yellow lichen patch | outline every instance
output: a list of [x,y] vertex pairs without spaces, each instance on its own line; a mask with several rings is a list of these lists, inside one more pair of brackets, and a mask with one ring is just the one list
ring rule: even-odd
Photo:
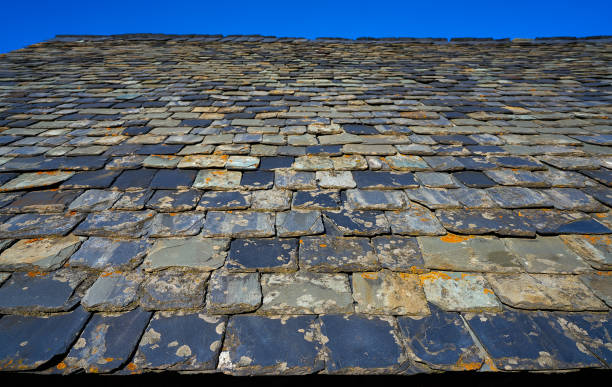
[[114,358],[110,357],[108,357],[104,359],[107,363],[114,361]]
[[327,245],[325,244],[319,244],[319,246],[325,248],[323,247],[327,247]]
[[60,172],[58,171],[37,171],[39,172],[34,172],[38,175],[56,175]]
[[114,274],[119,274],[122,272],[118,271],[110,271],[106,272],[103,272],[99,275],[102,277],[108,277],[113,275]]
[[29,244],[39,241],[43,240],[43,238],[31,238],[33,239],[28,239],[23,241],[24,244]]
[[494,295],[494,293],[491,289],[485,288],[483,290],[485,295],[486,294],[490,294]]
[[361,273],[361,277],[365,279],[369,279],[374,280],[378,278],[378,277],[377,273]]
[[596,274],[602,276],[612,276],[612,272],[610,271],[597,271]]
[[474,238],[474,236],[466,235],[460,235],[449,233],[439,238],[442,242],[451,243],[459,243]]
[[421,285],[428,281],[434,281],[440,279],[445,279],[447,280],[452,278],[451,276],[447,274],[442,272],[433,271],[425,274],[421,274],[419,277]]
[[61,363],[57,364],[56,368],[60,370],[62,370],[66,368],[66,364],[63,362],[59,362]]
[[421,268],[419,268],[415,266],[411,266],[410,269],[410,273],[415,274],[422,274],[426,272],[426,270]]
[[97,367],[91,366],[88,371],[90,373],[98,373],[99,371],[99,369]]
[[467,370],[469,371],[476,370],[480,369],[482,363],[478,362],[464,362],[462,357],[461,356],[457,362],[456,361],[456,366],[461,369]]
[[612,238],[608,235],[582,235],[584,236],[580,236],[585,239],[589,242],[594,245],[597,244],[601,244],[610,245],[612,242]]
[[40,271],[30,271],[26,274],[30,277],[44,276],[48,274],[50,274]]

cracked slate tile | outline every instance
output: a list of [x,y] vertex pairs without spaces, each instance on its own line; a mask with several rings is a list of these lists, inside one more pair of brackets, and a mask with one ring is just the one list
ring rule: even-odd
[[125,192],[115,203],[111,209],[118,210],[139,210],[143,209],[145,205],[153,194],[155,192],[151,190],[142,190],[136,191]]
[[324,190],[315,190],[313,191],[297,191],[293,196],[292,206],[294,209],[315,210],[340,210],[340,196],[338,191]]
[[238,191],[222,191],[218,192],[212,191],[208,191],[203,194],[196,208],[197,211],[214,210],[228,210],[247,209],[251,204],[251,193]]
[[232,237],[236,238],[253,237],[267,237],[275,235],[275,214],[271,213],[246,212],[242,211],[236,212],[208,211],[201,235],[208,237]]
[[600,299],[610,307],[612,306],[612,283],[609,278],[610,276],[609,272],[598,271],[590,274],[581,275],[580,280]]
[[197,175],[194,183],[193,184],[193,188],[220,190],[233,190],[239,188],[242,175],[242,173],[238,171],[216,170],[200,170]]
[[345,192],[346,196],[346,201],[349,208],[353,210],[399,210],[407,207],[408,201],[404,193],[400,191],[374,190],[368,190],[350,189]]
[[72,372],[78,370],[83,370],[88,373],[108,373],[117,369],[127,362],[138,344],[139,339],[151,316],[151,312],[147,312],[140,309],[135,310],[117,315],[111,315],[95,314],[88,323],[78,339],[64,360],[64,372]]
[[116,191],[110,191],[94,189],[90,189],[81,194],[79,197],[72,201],[68,209],[69,211],[88,212],[94,212],[106,210],[112,207],[122,194]]
[[212,273],[209,282],[206,300],[206,311],[211,314],[233,314],[249,312],[256,310],[261,304],[262,300],[262,296],[258,273],[232,273],[222,270],[217,270]]
[[176,212],[189,211],[194,209],[198,203],[202,194],[199,190],[193,189],[186,190],[157,190],[147,202],[145,207],[161,212]]
[[281,239],[275,238],[270,239],[262,238],[254,238],[250,239],[236,239],[232,241],[225,266],[226,269],[231,272],[289,272],[296,271],[298,267],[298,241],[294,238],[285,238]]
[[9,271],[19,270],[22,271],[51,271],[59,269],[78,248],[84,238],[71,235],[65,237],[51,238],[21,239],[0,254],[0,270]]
[[486,276],[496,294],[504,304],[521,309],[542,309],[551,310],[584,311],[588,310],[597,311],[608,310],[604,303],[597,298],[576,276],[553,274],[528,274],[524,273],[510,274],[497,274],[491,273]]
[[308,235],[319,234],[324,232],[324,228],[321,219],[321,215],[320,211],[290,211],[286,212],[280,212],[276,213],[276,225],[277,235],[280,237],[286,237]]
[[320,317],[321,323],[321,333],[326,339],[324,347],[327,358],[325,365],[325,372],[331,374],[396,374],[403,368],[407,359],[394,320],[390,317],[351,315],[346,316],[338,315],[325,315]]
[[263,298],[262,306],[258,309],[258,313],[270,315],[280,314],[284,315],[299,314],[344,313],[353,313],[353,300],[349,283],[348,275],[339,273],[313,273],[305,271],[299,271],[295,273],[273,273],[261,275],[261,283]]
[[612,361],[612,350],[607,343],[612,342],[612,329],[610,326],[610,314],[579,314],[566,313],[562,314],[549,314],[549,319],[556,319],[555,329],[558,335],[561,329],[566,335],[572,338],[577,342],[576,345],[580,350],[584,347],[598,358],[602,360],[609,368]]
[[582,170],[579,172],[607,186],[612,188],[612,171],[606,168],[602,168],[597,170]]
[[592,271],[591,267],[575,253],[565,245],[561,239],[555,236],[547,237],[539,237],[535,239],[507,238],[504,240],[509,249],[518,259],[528,273],[543,273],[576,274],[590,272]]
[[338,212],[328,211],[324,212],[325,226],[327,234],[350,236],[355,235],[359,236],[385,234],[389,232],[389,222],[382,211],[349,211],[344,209]]
[[475,312],[488,310],[491,311],[501,311],[502,306],[493,292],[490,288],[484,276],[478,273],[473,273],[442,271],[433,271],[419,276],[428,301],[447,311],[460,311],[464,312],[471,311]]
[[90,313],[79,307],[68,313],[41,317],[9,315],[0,319],[0,340],[3,344],[0,348],[0,369],[8,371],[15,371],[34,370],[48,363],[53,359],[66,353],[79,335],[89,318]]
[[560,237],[563,242],[580,257],[584,259],[593,267],[600,270],[608,270],[612,269],[612,238],[608,235],[562,235]]
[[448,190],[443,188],[432,188],[420,187],[415,189],[408,189],[404,191],[410,200],[417,202],[431,209],[448,208],[454,208],[461,207],[460,203],[456,200],[452,190]]
[[299,190],[316,189],[315,172],[303,172],[288,170],[277,170],[275,173],[275,187],[278,189]]
[[270,190],[261,190],[252,192],[252,197],[251,210],[262,211],[280,211],[289,210],[292,196],[292,191],[277,189],[272,189]]
[[484,234],[493,233],[505,236],[535,236],[536,227],[524,217],[509,210],[501,209],[481,209],[477,210],[465,209],[436,210],[436,215],[442,224],[449,232],[472,235],[473,234]]
[[408,209],[401,211],[386,211],[385,215],[389,222],[393,234],[418,236],[419,235],[444,235],[446,232],[440,223],[433,214],[427,208],[415,203],[411,203]]
[[85,215],[79,214],[66,213],[62,215],[52,215],[24,214],[16,215],[0,223],[0,235],[3,238],[12,238],[21,239],[32,238],[55,237],[63,236],[69,233],[78,224],[85,218]]
[[368,168],[368,164],[366,160],[363,156],[359,155],[344,155],[337,157],[333,157],[331,158],[333,165],[333,170],[337,171],[366,170]]
[[138,238],[144,235],[148,230],[150,224],[155,214],[153,211],[130,212],[124,211],[117,211],[115,212],[110,212],[92,213],[74,230],[74,234],[86,236],[113,237]]
[[358,313],[388,315],[425,315],[429,314],[429,310],[419,278],[417,274],[394,272],[387,270],[382,270],[378,272],[373,272],[353,273],[352,280],[353,297],[356,302],[355,310]]
[[125,270],[130,270],[140,265],[151,243],[146,240],[120,240],[96,237],[91,237],[82,243],[79,249],[70,257],[69,266],[74,267],[81,267],[90,269],[110,271]]
[[52,186],[68,179],[73,176],[75,172],[63,171],[38,171],[40,172],[23,173],[1,186],[0,187],[0,192],[25,190],[34,188]]
[[151,247],[143,264],[143,268],[148,271],[163,270],[169,268],[187,268],[206,271],[211,271],[223,266],[227,254],[226,252],[229,246],[229,238],[213,238],[191,237],[192,238],[162,239],[157,239]]
[[86,279],[86,273],[69,269],[61,269],[51,273],[35,272],[13,273],[9,279],[0,287],[0,312],[7,314],[25,314],[68,311],[78,304],[80,299],[77,289]]
[[612,232],[609,228],[590,217],[580,212],[571,212],[546,209],[522,209],[516,212],[516,214],[530,224],[532,228],[535,228],[540,235],[571,234],[608,234]]
[[155,216],[151,224],[149,236],[152,237],[177,237],[192,236],[198,234],[201,230],[204,219],[204,214],[200,213],[183,212],[181,213],[160,213]]
[[454,271],[495,272],[501,273],[510,272],[521,272],[522,268],[516,256],[506,246],[504,240],[495,237],[483,236],[464,236],[449,233],[441,237],[417,237],[421,253],[425,262],[425,266],[430,269]]
[[472,371],[480,369],[484,361],[484,357],[479,348],[472,338],[462,319],[458,313],[446,312],[431,304],[430,308],[431,314],[428,316],[415,318],[407,316],[398,318],[398,324],[410,356],[417,362],[421,362],[434,369],[450,371]]
[[102,272],[90,288],[86,292],[81,302],[84,308],[90,311],[116,312],[134,309],[137,305],[139,287],[142,282],[143,278],[142,274],[138,272],[122,272],[115,271],[111,272]]
[[227,326],[223,348],[219,358],[218,369],[224,373],[235,375],[298,375],[315,373],[323,369],[324,362],[320,355],[321,346],[317,337],[318,325],[315,316],[268,317],[252,315],[237,315],[231,317]]
[[418,274],[425,272],[425,266],[416,238],[408,236],[401,236],[394,235],[390,236],[379,236],[372,238],[371,243],[378,258],[382,268],[400,272],[406,272]]
[[335,170],[331,171],[316,171],[316,179],[318,183],[319,187],[324,188],[339,189],[348,188],[354,188],[356,184],[350,171],[342,171]]
[[[470,327],[489,354],[496,369],[506,371],[526,370],[527,371],[572,369],[584,366],[598,366],[596,359],[587,353],[580,351],[574,342],[568,343],[567,337],[562,340],[556,335],[552,336],[549,332],[543,331],[540,325],[535,323],[528,313],[517,311],[506,310],[502,313],[498,314],[487,313],[466,315],[465,317]],[[505,340],[499,340],[502,336]]]
[[299,258],[300,268],[310,271],[321,272],[373,271],[379,269],[380,265],[378,259],[369,243],[368,238],[352,237],[347,237],[322,236],[320,237],[305,237],[300,239]]
[[141,291],[140,304],[143,309],[148,310],[167,310],[202,309],[204,306],[204,302],[206,290],[206,284],[209,277],[209,272],[196,272],[172,268],[148,274],[141,286]]
[[587,212],[607,211],[609,209],[591,197],[579,190],[574,188],[552,188],[554,189],[543,190],[544,193],[549,196],[555,208],[561,210],[573,210]]
[[215,369],[227,323],[227,316],[213,316],[200,313],[166,312],[155,312],[144,333],[138,347],[133,363],[137,369],[154,370],[183,371],[203,371]]
[[506,186],[538,187],[548,187],[549,185],[545,180],[532,172],[527,170],[517,169],[502,168],[500,169],[488,170],[484,172],[487,176],[498,184]]

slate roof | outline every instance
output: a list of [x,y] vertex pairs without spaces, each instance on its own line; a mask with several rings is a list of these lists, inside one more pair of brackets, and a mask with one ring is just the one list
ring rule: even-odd
[[612,165],[611,38],[526,40],[430,39],[305,39],[241,36],[120,35],[116,36],[62,36],[0,56],[0,370],[48,373],[136,373],[165,370],[229,373],[235,375],[333,373],[413,374],[463,370],[496,371],[609,368],[612,363],[612,250],[611,243]]

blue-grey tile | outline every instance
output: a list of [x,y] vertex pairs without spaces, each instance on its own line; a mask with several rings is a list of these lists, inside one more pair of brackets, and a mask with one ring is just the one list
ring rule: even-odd
[[73,214],[67,213],[62,215],[28,214],[24,214],[16,215],[0,223],[0,237],[5,238],[11,238],[24,239],[45,237],[64,236],[69,232],[86,217],[82,214]]
[[264,272],[286,272],[298,270],[298,243],[297,239],[291,238],[286,238],[280,239],[274,238],[270,239],[266,238],[254,238],[252,239],[236,239],[231,242],[228,258],[226,263],[226,267],[229,271],[246,272],[251,272],[255,271]]
[[91,213],[87,217],[74,231],[75,235],[111,237],[138,238],[145,234],[155,214],[153,211],[130,212],[126,211],[118,211],[114,212]]

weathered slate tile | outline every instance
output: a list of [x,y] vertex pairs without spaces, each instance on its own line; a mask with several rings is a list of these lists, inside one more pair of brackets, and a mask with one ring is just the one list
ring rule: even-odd
[[222,270],[215,270],[211,276],[209,282],[206,300],[206,311],[211,314],[232,314],[249,312],[255,310],[261,305],[262,299],[261,288],[259,282],[259,274],[255,273],[232,273]]
[[117,315],[95,314],[89,322],[63,362],[65,366],[65,372],[83,370],[88,373],[106,373],[114,371],[127,362],[138,344],[138,340],[148,323],[151,313],[139,309]]
[[233,190],[239,188],[242,175],[242,173],[238,171],[216,170],[200,170],[197,175],[193,185],[194,188],[220,190]]
[[588,216],[579,212],[558,211],[546,209],[522,209],[516,212],[516,214],[530,224],[532,228],[535,228],[540,235],[573,234],[607,234],[612,233],[612,230]]
[[544,273],[575,274],[588,272],[592,271],[591,267],[576,254],[566,246],[560,238],[554,237],[536,237],[536,239],[508,238],[504,240],[509,249],[520,261],[528,273]]
[[499,169],[485,171],[486,175],[500,185],[530,187],[546,187],[550,185],[542,178],[532,172],[527,170],[503,168]]
[[110,237],[139,238],[147,232],[149,225],[155,214],[153,211],[130,212],[118,211],[114,212],[110,212],[92,213],[74,230],[74,234],[79,235],[91,236]]
[[275,220],[275,215],[270,213],[246,212],[239,211],[235,212],[209,211],[206,216],[206,218],[201,235],[208,237],[233,237],[237,238],[254,237],[267,237],[276,235],[274,226]]
[[12,196],[16,199],[2,208],[2,212],[9,213],[22,213],[26,212],[47,213],[52,213],[63,212],[69,204],[75,200],[81,193],[81,191],[66,191],[46,190],[44,191],[34,191],[25,193],[23,196]]
[[252,315],[237,315],[231,317],[227,327],[223,348],[219,358],[218,369],[224,373],[236,375],[298,375],[314,373],[323,369],[324,363],[319,353],[321,348],[317,335],[318,326],[315,316],[275,317],[267,317]]
[[281,274],[261,274],[261,284],[263,296],[263,303],[257,313],[276,315],[335,313],[351,313],[353,309],[353,300],[347,274],[313,273],[302,270],[295,273]]
[[135,191],[145,189],[149,187],[152,180],[157,171],[156,169],[151,169],[141,168],[143,169],[125,170],[116,178],[111,187],[113,189],[123,191]]
[[424,207],[415,203],[411,203],[409,208],[404,211],[386,211],[385,215],[389,222],[391,229],[394,234],[418,236],[419,235],[442,235],[446,233],[446,231],[434,215],[434,214]]
[[606,168],[602,168],[597,170],[584,170],[580,172],[589,177],[609,187],[612,187],[612,172]]
[[553,168],[545,171],[535,171],[534,174],[539,177],[545,180],[550,186],[555,187],[567,187],[580,188],[584,187],[586,183],[589,179],[583,175],[579,173],[570,171],[565,171]]
[[432,303],[447,311],[481,311],[485,310],[500,311],[502,306],[489,286],[484,276],[476,273],[432,271],[432,272],[420,275],[421,281],[427,300]]
[[331,158],[327,156],[321,156],[308,154],[308,155],[297,157],[293,163],[292,168],[297,171],[310,171],[329,170],[333,170],[333,163]]
[[467,236],[457,235],[449,233],[441,237],[417,237],[421,253],[425,262],[425,266],[430,269],[454,271],[495,272],[501,273],[508,272],[521,272],[522,268],[517,258],[506,246],[503,240],[493,237]]
[[144,277],[139,272],[115,272],[103,272],[86,292],[81,302],[84,308],[90,311],[116,312],[134,309],[137,305],[139,287]]
[[506,168],[522,169],[531,170],[543,170],[547,168],[539,161],[533,157],[529,156],[493,156],[488,159],[492,162],[496,163],[498,166]]
[[323,272],[371,271],[379,270],[380,266],[378,259],[369,243],[368,238],[356,237],[347,237],[322,236],[320,237],[305,237],[300,239],[299,258],[300,268],[310,271]]
[[325,224],[326,231],[328,234],[349,236],[354,235],[375,235],[389,233],[389,222],[382,211],[349,211],[344,209],[337,212],[328,211],[324,212]]
[[261,157],[260,162],[259,170],[269,171],[273,170],[278,169],[290,168],[294,161],[294,157],[290,156],[277,156],[273,157]]
[[377,256],[382,268],[400,272],[408,272],[418,274],[425,272],[425,266],[416,238],[408,236],[399,236],[394,235],[390,236],[379,236],[372,238],[371,243]]
[[[609,368],[612,363],[612,350],[609,345],[612,340],[612,328],[610,324],[610,313],[606,314],[593,314],[557,313],[555,314],[547,313],[543,322],[553,326],[557,334],[560,336],[560,327],[566,335],[570,337],[570,340],[565,339],[568,343],[574,341],[578,342],[574,345],[582,351],[583,347],[602,360]],[[556,324],[551,324],[550,319],[556,320]],[[540,323],[539,318],[536,318],[536,323]],[[544,326],[547,324],[539,324]]]
[[227,254],[226,252],[229,246],[229,239],[225,238],[211,238],[194,237],[190,238],[164,239],[157,239],[150,249],[146,258],[143,264],[143,268],[148,271],[157,270],[161,270],[174,267],[181,267],[207,271],[212,271],[222,266],[225,260]]
[[[16,199],[20,197],[22,193],[0,193],[0,208],[2,208],[8,205]],[[5,210],[2,211],[5,212]]]
[[[594,358],[590,355],[580,351],[574,344],[573,348],[565,342],[557,342],[558,337],[550,336],[549,332],[543,331],[540,326],[533,321],[528,313],[516,311],[505,310],[504,313],[496,314],[487,313],[465,316],[469,325],[492,359],[493,363],[497,369],[506,371],[525,370],[552,370],[571,369],[584,367],[595,366]],[[499,340],[502,336],[505,340]]]
[[431,304],[430,308],[431,314],[428,316],[415,318],[409,317],[398,317],[398,324],[404,341],[407,347],[415,361],[424,363],[431,368],[450,371],[468,371],[480,369],[484,361],[483,355],[471,336],[458,313],[446,312]]
[[222,191],[218,192],[212,191],[208,191],[203,194],[195,210],[228,210],[247,209],[251,204],[251,193],[238,191]]
[[360,210],[397,210],[406,208],[408,202],[404,193],[400,191],[374,190],[368,190],[350,189],[346,191],[346,198],[349,209]]
[[156,312],[146,328],[141,340],[133,362],[138,369],[153,370],[196,371],[215,370],[228,318],[224,316],[212,316],[200,313],[168,312]]
[[68,210],[82,212],[90,212],[106,210],[112,207],[112,205],[123,195],[119,192],[94,189],[86,191],[73,201],[68,208]]
[[157,190],[147,202],[145,207],[161,212],[176,212],[189,211],[195,208],[201,196],[201,192],[194,189],[190,189],[188,190]]
[[285,237],[320,234],[324,232],[324,227],[321,219],[321,215],[320,211],[289,211],[287,212],[280,212],[276,214],[276,225],[277,235],[280,237]]
[[275,188],[280,189],[298,190],[315,189],[317,188],[314,172],[299,172],[288,170],[277,170],[275,173]]
[[595,272],[595,273],[583,275],[580,276],[580,280],[599,298],[610,307],[612,306],[612,281],[610,281],[610,272]]
[[354,171],[352,173],[358,189],[397,189],[414,188],[418,187],[418,183],[412,173],[404,172],[394,172],[372,171]]
[[472,209],[477,208],[495,208],[499,206],[489,197],[485,190],[478,189],[474,188],[460,188],[458,189],[449,190],[454,196],[456,200],[460,202],[462,206]]
[[87,278],[85,273],[68,269],[61,269],[52,273],[31,272],[25,273],[13,273],[9,279],[0,287],[0,312],[7,314],[23,314],[68,311],[78,303],[80,298],[75,292],[79,286]]
[[340,171],[336,170],[332,171],[316,171],[316,179],[320,188],[326,188],[339,189],[348,188],[353,188],[356,186],[356,182],[354,181],[352,173],[348,171]]
[[494,187],[486,189],[488,195],[502,208],[518,208],[541,207],[551,207],[553,204],[550,198],[539,191],[536,191],[528,188],[520,187]]
[[601,301],[575,276],[552,274],[527,274],[523,273],[511,274],[492,274],[487,274],[488,280],[497,295],[504,304],[521,309],[538,309],[574,311],[597,310],[607,310],[605,304]]
[[50,215],[28,214],[22,214],[14,216],[0,223],[0,236],[3,238],[11,238],[22,239],[31,238],[54,237],[64,236],[68,233],[80,222],[85,218],[85,215],[67,213],[63,215]]
[[197,171],[176,169],[161,169],[156,172],[149,186],[154,189],[189,189],[194,181]]
[[482,172],[476,171],[461,171],[453,173],[453,177],[460,181],[464,185],[471,188],[486,188],[495,186],[496,182],[492,180],[486,175]]
[[296,271],[298,267],[298,243],[297,239],[291,238],[278,239],[254,238],[252,239],[236,239],[232,241],[225,267],[228,271],[245,272],[287,272]]
[[96,237],[91,237],[82,243],[79,249],[70,257],[69,264],[72,267],[82,267],[90,269],[110,271],[131,270],[141,263],[151,243],[146,240],[120,240]]
[[0,348],[0,369],[8,371],[14,371],[33,370],[46,364],[54,358],[67,352],[78,336],[89,318],[90,314],[81,308],[77,308],[71,312],[42,317],[9,315],[0,318],[0,340],[3,344]]
[[396,155],[392,156],[388,156],[384,158],[386,162],[391,168],[395,170],[410,171],[422,171],[430,169],[429,165],[419,156],[413,155]]
[[83,238],[72,235],[65,236],[67,237],[26,239],[20,240],[0,254],[0,270],[9,271],[20,270],[39,271],[51,271],[60,268],[77,249],[81,243]]
[[183,158],[177,156],[171,155],[148,155],[143,161],[143,165],[145,168],[168,169],[172,169],[176,168],[178,164]]
[[429,310],[423,289],[420,283],[419,276],[415,274],[393,272],[388,270],[382,270],[378,272],[373,272],[353,273],[352,280],[353,297],[356,302],[355,309],[357,313],[392,315],[425,315],[429,314]]
[[340,157],[332,157],[333,167],[334,171],[343,171],[360,170],[364,170],[368,168],[368,165],[366,160],[363,156],[359,155],[343,155]]
[[139,210],[144,209],[145,205],[152,195],[153,195],[154,191],[150,190],[141,190],[139,191],[125,192],[113,206],[113,210]]
[[425,156],[423,157],[432,170],[440,172],[441,171],[453,171],[460,170],[464,169],[464,165],[455,157],[449,156]]
[[575,157],[553,156],[546,155],[541,157],[540,156],[540,160],[545,163],[553,166],[559,169],[566,170],[596,169],[599,167],[599,163],[592,159],[588,157]]
[[554,189],[543,190],[542,192],[549,196],[552,202],[554,207],[560,210],[574,210],[588,212],[607,211],[606,207],[588,195],[577,189],[571,188],[552,188]]
[[506,236],[534,236],[536,228],[523,217],[509,210],[497,209],[481,209],[477,210],[465,209],[436,210],[436,215],[444,227],[450,232],[469,235],[493,233]]
[[448,190],[441,188],[431,188],[422,187],[414,189],[408,189],[404,191],[410,200],[417,202],[431,209],[448,208],[454,208],[461,207],[461,204],[457,201],[452,193],[452,190]]
[[328,338],[324,345],[327,358],[325,372],[331,374],[393,374],[399,372],[407,359],[402,346],[400,337],[397,331],[395,321],[390,317],[379,317],[355,315],[344,316],[340,315],[325,315],[320,317],[322,323],[321,330],[322,336]]
[[416,172],[415,175],[416,177],[423,186],[433,188],[459,188],[459,186],[451,174],[438,172]]
[[149,237],[177,237],[192,236],[198,234],[202,227],[204,220],[204,214],[188,212],[190,213],[162,213],[155,215],[151,225]]
[[214,168],[224,168],[229,157],[228,155],[188,155],[183,157],[178,164],[178,168],[193,168],[197,169]]
[[[123,157],[117,157],[113,158],[109,161],[105,167],[105,169],[110,170],[127,170],[138,169],[142,167],[142,164],[146,156],[135,155],[133,154],[129,154],[127,155],[123,155]],[[150,175],[151,171],[155,170],[145,169],[148,171],[147,175]]]
[[293,196],[292,206],[294,209],[315,210],[340,210],[340,196],[338,191],[322,190],[314,190],[312,191],[297,191]]
[[268,189],[272,189],[274,182],[274,172],[266,171],[261,171],[251,171],[243,172],[241,180],[240,185],[242,189],[253,190]]
[[292,192],[290,191],[278,189],[273,189],[271,190],[261,190],[252,192],[252,199],[251,210],[264,211],[282,211],[290,209],[290,205],[292,196]]
[[62,182],[68,179],[74,175],[74,172],[62,171],[38,171],[40,172],[23,173],[1,186],[0,187],[0,192],[25,190],[40,187],[51,186]]
[[166,310],[189,309],[200,309],[204,307],[204,302],[206,289],[205,287],[209,276],[209,272],[199,272],[187,271],[180,269],[169,269],[149,274],[145,279],[141,287],[142,291],[140,302],[141,307],[147,310]]

